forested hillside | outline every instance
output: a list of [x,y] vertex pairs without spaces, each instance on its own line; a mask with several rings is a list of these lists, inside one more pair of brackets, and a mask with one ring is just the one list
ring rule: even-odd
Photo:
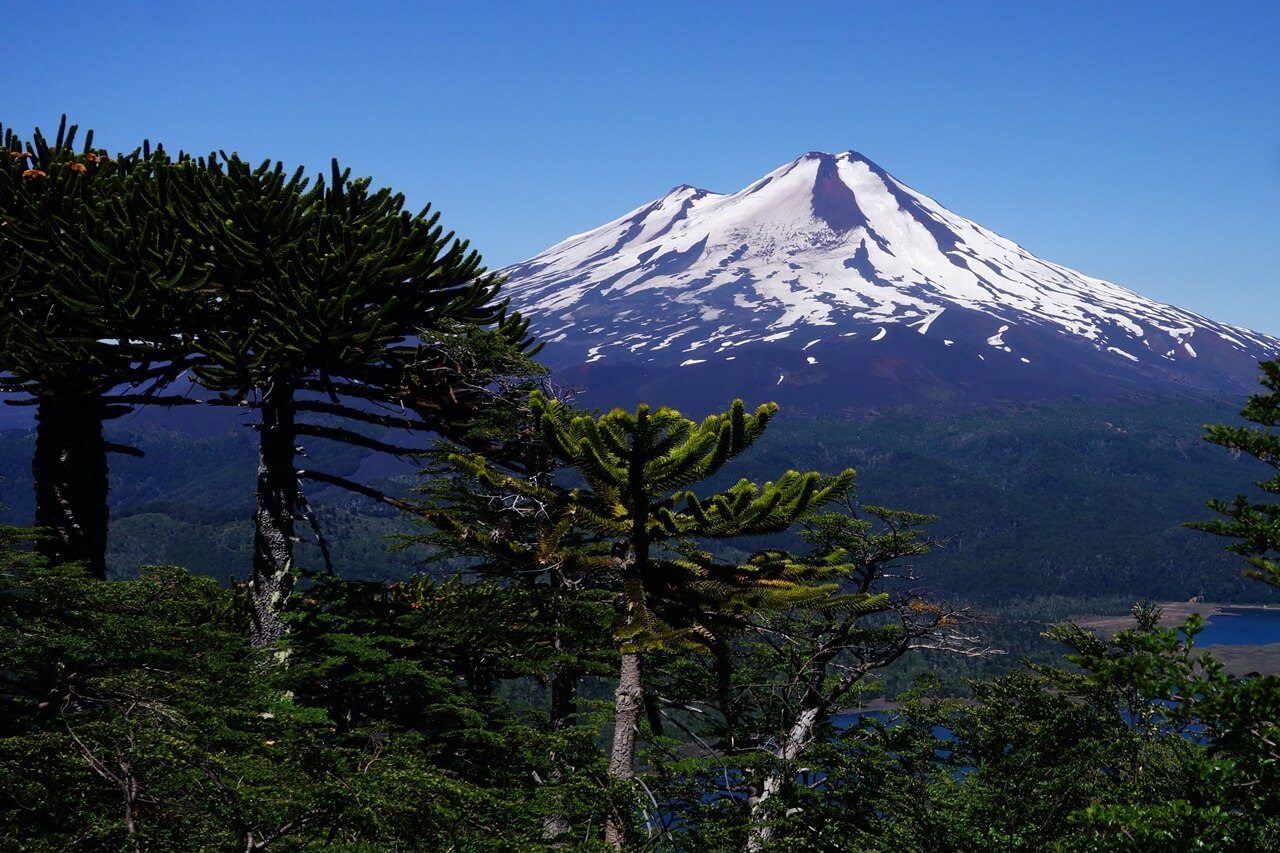
[[[907,507],[939,516],[930,533],[941,542],[928,559],[925,581],[941,596],[991,607],[1046,596],[1115,599],[1250,601],[1269,598],[1265,589],[1242,580],[1237,562],[1211,537],[1186,529],[1182,522],[1207,518],[1208,496],[1231,496],[1266,470],[1251,457],[1228,454],[1201,441],[1202,424],[1236,420],[1236,405],[1186,399],[1137,398],[1114,402],[1078,401],[932,417],[886,413],[862,419],[810,419],[781,413],[740,471],[762,480],[801,461],[818,470],[857,469],[860,495],[867,503]],[[187,411],[179,428],[124,423],[107,429],[111,440],[143,449],[145,456],[114,461],[109,499],[113,516],[107,563],[116,577],[146,564],[177,564],[226,580],[251,541],[253,434],[237,416],[213,409],[198,436]],[[414,531],[413,519],[365,498],[320,485],[309,490],[343,575],[395,581],[423,568],[426,550],[388,551],[389,535]],[[405,495],[424,482],[420,461],[381,459],[371,451],[314,439],[307,445],[339,475],[356,475],[384,490]],[[11,524],[30,520],[30,433],[12,432],[0,448],[0,492]],[[302,565],[320,566],[320,557],[305,530],[298,545]]]
[[759,449],[763,466],[801,457],[820,467],[850,465],[859,471],[859,491],[867,502],[908,507],[940,517],[930,532],[942,542],[928,560],[928,582],[948,596],[990,604],[1034,596],[1123,596],[1131,599],[1182,600],[1202,594],[1211,600],[1255,600],[1268,592],[1241,579],[1237,562],[1221,551],[1220,542],[1185,528],[1183,522],[1208,517],[1204,495],[1232,496],[1251,480],[1265,477],[1268,469],[1252,457],[1229,454],[1200,440],[1203,424],[1238,420],[1237,406],[1206,401],[1139,398],[1106,402],[1080,401],[979,411],[936,418],[886,415],[860,420],[809,421],[780,427]]

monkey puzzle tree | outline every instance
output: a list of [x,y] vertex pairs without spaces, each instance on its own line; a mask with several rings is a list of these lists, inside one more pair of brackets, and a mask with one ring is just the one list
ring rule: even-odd
[[486,392],[471,379],[454,349],[478,326],[518,351],[527,347],[524,323],[496,300],[501,279],[485,272],[477,253],[442,229],[428,207],[416,215],[404,210],[404,197],[387,189],[372,190],[368,179],[353,180],[333,162],[331,182],[308,180],[300,169],[289,175],[280,163],[251,167],[234,155],[193,160],[183,173],[179,216],[187,225],[197,258],[208,270],[214,295],[191,343],[208,361],[195,372],[199,381],[231,402],[247,405],[258,411],[259,451],[252,578],[253,640],[260,645],[277,640],[285,631],[279,615],[292,586],[295,520],[303,501],[299,478],[318,480],[379,498],[373,489],[318,471],[296,468],[299,436],[330,439],[397,454],[420,451],[365,435],[350,426],[301,420],[302,412],[358,424],[450,433],[462,429],[465,417]]
[[[752,416],[738,400],[729,411],[695,423],[671,409],[641,406],[633,413],[617,409],[601,417],[572,416],[562,405],[535,392],[530,403],[551,451],[581,475],[586,483],[570,506],[574,524],[615,542],[609,568],[621,592],[615,637],[620,657],[609,775],[626,786],[635,778],[636,737],[643,705],[642,654],[647,650],[705,645],[714,641],[716,621],[766,607],[781,607],[828,594],[831,588],[817,586],[812,569],[771,553],[742,565],[723,565],[696,549],[697,541],[782,532],[806,513],[841,494],[852,480],[852,470],[833,477],[790,471],[762,487],[745,479],[704,500],[687,488],[710,477],[759,438],[777,409],[776,403],[762,406]],[[626,843],[630,821],[626,808],[614,805],[606,815],[605,842],[619,849]]]
[[182,241],[166,216],[168,157],[149,148],[113,158],[93,148],[91,131],[78,154],[75,149],[76,126],[67,127],[65,116],[51,145],[37,128],[29,144],[10,131],[3,132],[6,155],[0,167],[0,390],[26,395],[25,403],[36,405],[37,439],[33,465],[36,495],[36,525],[46,532],[36,546],[52,563],[80,561],[96,576],[105,577],[108,451],[128,451],[105,441],[102,422],[129,412],[139,402],[157,402],[156,391],[183,369],[187,356],[178,333],[201,277],[189,267]]

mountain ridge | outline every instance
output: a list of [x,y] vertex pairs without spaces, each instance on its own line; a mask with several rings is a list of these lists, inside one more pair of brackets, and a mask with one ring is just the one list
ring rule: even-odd
[[[533,321],[532,330],[547,342],[543,358],[563,376],[592,391],[629,382],[686,397],[691,386],[722,385],[737,396],[771,387],[839,384],[839,375],[870,377],[869,387],[852,389],[858,406],[947,398],[980,404],[1002,399],[1034,399],[1048,393],[1123,393],[1138,390],[1225,395],[1252,389],[1256,361],[1280,353],[1280,340],[1147,298],[1126,288],[1039,258],[1016,243],[950,211],[854,151],[835,155],[811,151],[732,194],[715,193],[686,183],[596,229],[575,235],[505,271],[511,304]],[[821,404],[822,394],[791,394],[804,409]],[[875,387],[877,375],[894,376],[894,388]]]

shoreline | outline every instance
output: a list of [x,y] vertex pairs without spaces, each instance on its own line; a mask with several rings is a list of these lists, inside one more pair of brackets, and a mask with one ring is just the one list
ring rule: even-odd
[[[1246,604],[1211,602],[1157,602],[1162,611],[1160,622],[1161,627],[1177,627],[1184,623],[1191,615],[1198,614],[1206,622],[1213,617],[1220,615],[1227,610],[1277,610],[1273,605],[1263,604]],[[1119,616],[1090,616],[1062,620],[1066,622],[1073,622],[1081,627],[1097,630],[1108,636],[1126,628],[1134,627],[1131,613]]]
[[[1235,676],[1260,675],[1280,675],[1280,642],[1260,645],[1196,644],[1195,653],[1209,651],[1223,666],[1227,672]],[[1161,612],[1160,626],[1168,628],[1180,627],[1192,614],[1197,614],[1206,622],[1226,611],[1265,611],[1280,612],[1280,606],[1260,603],[1183,602],[1158,602]],[[1112,616],[1100,616],[1094,615],[1068,618],[1052,624],[1073,623],[1107,637],[1127,628],[1133,628],[1133,618],[1131,614]],[[892,711],[900,707],[900,703],[882,696],[878,696],[840,708],[838,713],[843,715]]]
[[[1208,652],[1221,663],[1228,673],[1236,676],[1261,675],[1280,675],[1280,643],[1255,645],[1211,644],[1202,645],[1197,642],[1194,652]],[[1191,614],[1198,614],[1206,621],[1227,611],[1277,611],[1275,605],[1210,602],[1162,602],[1161,626],[1171,628],[1180,626]],[[1069,621],[1108,637],[1123,629],[1133,627],[1132,615],[1092,617]]]

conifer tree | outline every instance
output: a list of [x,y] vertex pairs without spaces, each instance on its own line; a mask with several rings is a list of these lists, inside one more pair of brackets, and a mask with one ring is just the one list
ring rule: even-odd
[[[831,478],[791,471],[762,487],[745,479],[705,500],[687,488],[712,476],[759,438],[777,409],[776,403],[762,406],[751,416],[738,400],[729,411],[696,423],[665,407],[654,410],[643,404],[634,413],[617,409],[601,417],[573,416],[560,404],[535,392],[530,403],[551,451],[582,476],[587,484],[572,504],[574,523],[614,542],[610,569],[619,588],[619,613],[615,635],[620,659],[609,775],[627,789],[635,776],[636,739],[644,701],[642,654],[647,650],[703,646],[713,641],[716,616],[740,615],[762,607],[781,607],[827,594],[831,589],[815,586],[812,572],[786,559],[765,556],[741,566],[720,564],[694,547],[697,541],[781,532],[807,512],[841,494],[851,481],[852,470]],[[627,841],[630,819],[626,806],[615,804],[606,815],[605,842],[621,850]]]
[[[436,529],[420,539],[432,548],[434,562],[466,560],[468,574],[497,579],[526,596],[530,610],[540,615],[536,621],[543,633],[535,648],[528,648],[525,655],[542,660],[550,695],[549,718],[552,730],[563,730],[574,724],[578,712],[577,685],[583,675],[608,673],[602,664],[599,628],[610,620],[602,617],[604,589],[609,585],[611,562],[607,541],[575,525],[574,492],[555,483],[548,459],[534,451],[525,455],[523,462],[535,467],[522,469],[514,461],[504,465],[475,453],[452,452],[428,472],[432,481],[422,490],[429,496],[422,510],[424,520]],[[511,453],[510,442],[499,453]]]
[[[1215,499],[1208,502],[1208,506],[1223,517],[1215,520],[1189,523],[1189,527],[1236,539],[1226,549],[1246,557],[1250,567],[1245,575],[1280,589],[1280,503],[1259,503],[1242,494],[1230,502]],[[1233,426],[1218,424],[1206,426],[1205,440],[1236,452],[1248,454],[1269,466],[1276,473],[1267,479],[1255,481],[1253,485],[1267,495],[1280,495],[1280,402],[1280,361],[1260,362],[1262,374],[1259,380],[1266,390],[1250,396],[1240,415],[1257,426]]]
[[[214,298],[192,344],[209,361],[196,372],[199,382],[222,394],[224,401],[248,406],[258,411],[259,453],[252,580],[254,642],[264,645],[280,638],[285,630],[279,616],[292,586],[295,521],[305,502],[298,481],[308,479],[341,486],[377,499],[386,497],[341,477],[295,466],[299,438],[311,435],[399,455],[420,449],[369,437],[346,424],[367,424],[455,434],[488,390],[469,375],[470,364],[457,353],[476,353],[471,331],[481,326],[504,353],[526,349],[525,324],[496,300],[500,279],[485,272],[477,253],[442,229],[429,207],[415,215],[404,209],[404,197],[387,189],[372,190],[368,179],[355,180],[334,161],[329,183],[266,161],[255,169],[234,155],[211,156],[194,162],[184,174],[181,219],[188,222],[198,261],[209,270]],[[304,413],[342,419],[339,427],[299,417]]]
[[765,850],[773,838],[780,809],[775,799],[789,787],[806,755],[829,729],[833,715],[867,677],[913,651],[930,650],[972,656],[989,653],[967,627],[973,621],[966,612],[928,601],[918,588],[911,559],[926,554],[933,544],[918,526],[936,520],[933,516],[873,506],[858,506],[851,491],[837,498],[835,511],[813,512],[801,521],[801,537],[813,547],[806,559],[822,565],[838,564],[842,593],[811,607],[803,607],[765,619],[756,642],[749,644],[747,654],[761,679],[775,688],[764,692],[744,691],[721,706],[751,706],[737,711],[744,719],[726,719],[731,749],[769,757],[762,767],[744,774],[755,793],[748,801],[745,853]]
[[104,578],[107,528],[107,452],[136,450],[111,445],[103,436],[103,422],[128,412],[137,403],[158,401],[157,391],[185,368],[188,356],[177,333],[201,276],[189,267],[183,244],[165,213],[169,161],[162,150],[147,147],[113,158],[94,146],[91,131],[78,152],[75,148],[77,128],[64,118],[52,143],[37,130],[27,144],[11,131],[3,131],[4,161],[0,166],[0,389],[25,395],[18,402],[36,405],[37,441],[33,469],[36,491],[36,525],[46,532],[36,546],[53,563],[82,561],[93,575]]
[[[585,676],[607,676],[614,667],[609,631],[612,620],[609,542],[573,523],[576,493],[558,480],[563,462],[552,455],[532,417],[526,392],[523,405],[491,407],[485,428],[492,445],[481,455],[444,442],[432,454],[435,461],[422,472],[429,478],[423,488],[422,518],[434,530],[418,538],[432,550],[431,562],[444,565],[465,563],[467,575],[498,583],[527,610],[519,661],[548,688],[549,772],[538,780],[545,798],[553,804],[544,817],[544,839],[561,843],[573,831],[572,798],[564,788],[582,777],[579,744],[589,737],[580,715],[579,684]],[[537,386],[565,403],[572,393],[541,378]],[[589,799],[594,802],[598,791],[591,788]]]

